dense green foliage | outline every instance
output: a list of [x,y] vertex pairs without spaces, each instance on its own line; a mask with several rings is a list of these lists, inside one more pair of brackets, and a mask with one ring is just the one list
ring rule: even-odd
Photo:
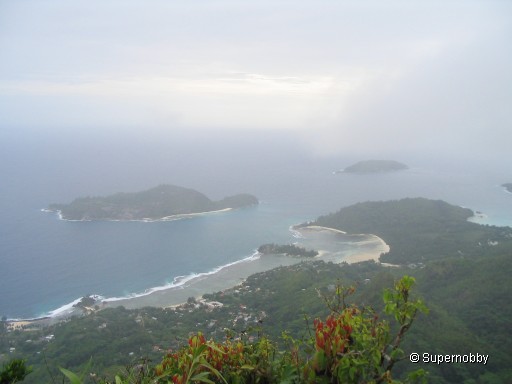
[[351,233],[361,233],[374,234],[382,238],[390,247],[390,251],[379,258],[383,262],[399,264],[424,262],[435,259],[443,259],[449,257],[475,257],[482,254],[501,254],[512,247],[512,228],[506,227],[483,226],[466,220],[474,214],[471,210],[451,205],[442,201],[437,201],[420,198],[410,198],[397,201],[359,203],[342,209],[336,213],[320,217],[312,224],[339,229]]
[[88,197],[78,198],[69,204],[50,204],[49,209],[53,211],[60,211],[63,218],[71,220],[126,220],[159,219],[170,216],[206,212],[230,208],[238,208],[251,205],[258,204],[257,198],[248,194],[242,194],[229,197],[217,202],[211,200],[203,194],[195,190],[171,185],[161,185],[150,190],[134,193],[119,193],[104,197]]
[[[261,334],[261,330],[244,330],[239,338],[228,332],[224,341],[207,340],[201,332],[188,338],[188,344],[166,354],[159,365],[149,364],[147,360],[127,372],[116,374],[115,383],[174,383],[178,384],[204,382],[209,383],[330,383],[367,382],[380,383],[392,381],[392,371],[396,363],[403,359],[404,353],[400,346],[405,335],[414,321],[419,311],[427,312],[421,300],[411,298],[410,292],[415,280],[411,277],[405,276],[394,284],[394,289],[384,291],[385,312],[397,321],[396,331],[392,331],[389,321],[380,317],[372,308],[347,303],[347,298],[355,291],[354,287],[345,288],[337,285],[331,298],[325,297],[330,313],[325,320],[315,319],[313,329],[307,328],[311,336],[299,340],[285,335],[286,348],[280,350],[276,342]],[[72,383],[81,384],[87,376],[77,374],[67,369],[59,369]],[[421,368],[409,374],[408,378],[415,381],[425,375]],[[107,379],[100,379],[101,382],[114,382]]]
[[[452,365],[448,364],[435,367],[438,375],[454,383],[461,382],[471,382],[470,378],[482,376],[477,382],[494,383],[512,382],[512,358],[510,354],[512,343],[510,332],[512,313],[510,294],[512,290],[512,249],[502,255],[490,256],[483,255],[474,259],[461,259],[441,260],[431,263],[424,268],[417,270],[415,274],[418,282],[418,291],[428,297],[427,303],[432,310],[430,316],[421,318],[405,344],[409,349],[419,349],[426,350],[423,339],[429,336],[431,344],[438,350],[448,353],[460,353],[460,351],[483,351],[490,356],[488,364],[484,367],[478,364]],[[434,372],[429,366],[429,371]]]
[[[260,337],[256,343],[244,343],[243,339],[235,340],[228,339],[222,343],[207,342],[201,333],[189,339],[189,345],[176,353],[169,353],[156,368],[153,376],[157,381],[171,379],[173,383],[203,382],[232,383],[329,383],[370,382],[379,383],[392,381],[392,370],[395,363],[402,359],[403,351],[399,348],[403,337],[415,320],[418,310],[427,311],[421,300],[410,300],[410,291],[414,282],[413,278],[405,276],[395,284],[394,289],[385,292],[384,299],[386,312],[393,315],[399,327],[396,336],[392,336],[388,321],[379,319],[378,315],[370,308],[363,308],[345,303],[346,297],[355,291],[353,287],[346,289],[337,285],[335,299],[329,302],[331,313],[324,322],[315,318],[313,336],[302,342],[287,337],[291,344],[290,349],[279,352],[273,343],[265,337]],[[417,378],[422,377],[424,373],[421,369],[408,376]]]
[[308,257],[314,257],[318,255],[318,252],[314,250],[307,250],[303,247],[300,247],[293,244],[281,245],[275,244],[266,244],[262,245],[258,248],[258,252],[265,255],[272,254],[284,254],[289,256]]
[[[413,364],[406,360],[396,365],[397,378],[420,367],[429,371],[432,383],[500,383],[512,380],[509,329],[509,320],[512,316],[512,310],[508,299],[512,286],[512,279],[506,278],[512,274],[512,258],[508,255],[483,257],[472,260],[444,260],[433,262],[423,268],[385,268],[373,262],[344,265],[328,264],[321,262],[299,264],[253,275],[236,288],[206,296],[206,302],[191,302],[175,309],[149,308],[128,311],[123,308],[107,309],[36,332],[18,331],[3,334],[0,340],[0,353],[5,353],[9,346],[16,346],[16,352],[10,355],[26,358],[35,371],[25,379],[27,383],[49,382],[50,378],[44,359],[55,378],[59,375],[58,367],[65,367],[79,373],[92,357],[92,370],[99,377],[111,377],[126,366],[138,366],[142,360],[160,361],[164,352],[169,349],[177,350],[186,345],[190,332],[202,331],[207,339],[224,340],[227,331],[234,336],[245,335],[248,342],[254,342],[253,334],[263,334],[278,343],[280,349],[286,348],[286,340],[280,339],[283,330],[296,339],[307,339],[315,318],[325,318],[330,314],[323,298],[334,294],[339,281],[357,286],[357,290],[350,298],[348,304],[358,303],[371,307],[377,312],[384,312],[379,292],[390,286],[397,277],[405,273],[416,276],[418,296],[423,296],[430,311],[429,315],[420,317],[403,344],[403,349],[410,352],[455,353],[479,352],[491,355],[488,365],[445,365]],[[50,341],[44,337],[50,334],[55,336]]]
[[350,173],[370,173],[383,172],[396,171],[401,170],[408,169],[408,166],[402,163],[396,161],[390,160],[369,160],[358,162],[346,168],[345,168],[343,172]]
[[31,368],[27,367],[24,360],[18,359],[13,359],[3,366],[0,372],[0,384],[9,384],[23,381],[26,376],[31,372]]
[[27,383],[49,382],[51,377],[60,375],[57,367],[66,367],[78,373],[89,359],[93,358],[93,371],[99,374],[111,375],[123,367],[145,358],[157,361],[168,348],[177,349],[186,343],[190,332],[203,331],[206,337],[223,338],[227,328],[237,335],[255,326],[274,340],[278,340],[284,329],[295,337],[304,337],[308,332],[305,326],[304,315],[311,317],[327,317],[328,310],[318,293],[328,294],[339,281],[363,281],[381,268],[375,263],[367,263],[346,267],[319,262],[315,263],[303,263],[250,276],[242,285],[227,291],[205,296],[207,303],[191,301],[178,308],[145,308],[138,310],[127,310],[122,307],[102,310],[90,315],[76,318],[38,331],[16,331],[3,334],[0,338],[0,353],[8,353],[9,347],[15,347],[14,356],[24,356],[34,368],[34,373],[27,377]]
[[[91,370],[99,377],[111,378],[125,367],[139,367],[145,374],[160,361],[167,350],[178,351],[187,346],[191,333],[202,332],[205,338],[221,344],[226,336],[241,337],[247,348],[254,348],[263,337],[272,341],[273,351],[289,351],[290,340],[308,340],[314,332],[314,318],[325,319],[330,315],[324,298],[334,294],[340,281],[346,286],[353,285],[358,287],[347,304],[373,308],[376,313],[385,313],[380,293],[401,275],[407,274],[417,279],[417,295],[424,297],[430,312],[428,316],[420,316],[402,345],[407,352],[447,354],[479,353],[489,355],[488,364],[412,364],[406,359],[393,367],[394,377],[404,379],[406,373],[421,368],[428,370],[431,383],[497,383],[512,382],[512,342],[510,336],[510,321],[512,310],[509,297],[512,290],[512,247],[510,243],[510,229],[484,226],[466,222],[472,211],[444,203],[422,199],[406,199],[398,202],[366,203],[342,210],[341,229],[352,228],[350,232],[379,234],[393,248],[410,250],[414,256],[426,252],[422,264],[405,262],[398,268],[386,268],[377,263],[367,262],[350,265],[318,262],[305,262],[253,275],[233,289],[204,296],[205,301],[191,300],[179,308],[108,309],[35,331],[11,331],[1,328],[0,343],[0,363],[5,363],[11,358],[24,358],[35,370],[25,379],[27,383],[51,382],[51,377],[62,378],[58,367],[65,367],[75,372],[83,372],[92,357]],[[452,250],[464,246],[464,239],[472,244],[477,240],[477,246],[467,248],[464,254]],[[429,245],[437,247],[438,255],[430,251]],[[386,218],[390,227],[396,225],[399,229],[386,228]],[[384,314],[381,319],[390,321]],[[287,337],[281,338],[284,329]],[[375,218],[370,213],[376,209]],[[396,333],[399,327],[390,329]],[[434,242],[439,237],[444,241]]]

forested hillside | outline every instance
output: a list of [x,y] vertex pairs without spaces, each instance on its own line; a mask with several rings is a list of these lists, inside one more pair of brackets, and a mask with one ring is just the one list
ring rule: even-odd
[[[509,319],[512,314],[508,298],[512,283],[507,277],[512,273],[512,260],[506,255],[469,261],[453,260],[437,261],[422,269],[398,268],[385,268],[371,262],[348,265],[317,263],[304,263],[254,275],[237,288],[205,297],[206,301],[200,302],[191,299],[188,304],[176,309],[147,308],[129,311],[121,308],[100,311],[95,314],[60,324],[44,331],[3,334],[1,347],[4,351],[9,345],[16,348],[15,356],[25,357],[36,371],[27,377],[26,382],[37,383],[50,378],[43,359],[45,357],[54,375],[59,375],[58,367],[67,367],[78,372],[92,358],[92,371],[108,376],[123,370],[124,366],[137,363],[146,357],[157,363],[169,348],[176,349],[186,344],[190,332],[202,331],[205,337],[223,341],[227,331],[236,337],[247,331],[247,337],[265,334],[285,348],[287,343],[280,338],[284,331],[297,338],[308,338],[314,317],[325,318],[329,312],[322,297],[332,295],[337,283],[358,287],[350,302],[372,306],[381,314],[383,309],[381,292],[403,273],[415,276],[418,283],[415,297],[423,297],[431,313],[419,317],[404,343],[405,352],[456,353],[479,352],[490,356],[487,366],[467,364],[441,365],[426,364],[421,367],[429,371],[432,382],[458,383],[473,379],[477,382],[501,382],[512,377],[510,356]],[[397,373],[404,373],[420,367],[406,360],[397,364]],[[51,342],[44,338],[50,334],[55,335]]]
[[[404,379],[407,373],[422,368],[429,372],[430,383],[503,383],[512,381],[512,342],[510,336],[510,321],[512,309],[509,298],[512,290],[512,248],[510,244],[510,228],[487,227],[465,222],[471,211],[441,202],[418,199],[407,199],[397,202],[367,203],[344,209],[337,214],[317,219],[317,224],[333,226],[356,233],[362,232],[378,234],[395,249],[395,257],[406,251],[412,251],[412,259],[399,259],[404,265],[391,268],[370,261],[350,265],[319,262],[305,262],[253,275],[233,289],[204,296],[202,300],[191,299],[178,308],[106,309],[40,330],[7,332],[3,327],[0,339],[0,363],[12,358],[24,358],[35,370],[25,379],[27,383],[51,382],[51,377],[63,377],[58,367],[65,367],[79,373],[83,369],[110,380],[127,366],[142,366],[149,370],[155,369],[169,350],[176,351],[189,344],[191,334],[201,331],[206,340],[211,338],[217,342],[240,339],[246,345],[243,350],[254,354],[256,346],[264,337],[271,342],[275,351],[290,352],[290,338],[307,341],[318,332],[316,318],[325,320],[332,311],[332,303],[327,299],[335,297],[339,286],[354,287],[356,292],[346,297],[346,304],[364,308],[372,308],[378,318],[393,323],[393,316],[387,315],[381,292],[395,284],[402,275],[415,277],[417,284],[411,294],[411,300],[421,297],[431,312],[419,315],[403,341],[404,359],[395,364],[393,377]],[[411,352],[437,354],[462,354],[477,353],[489,356],[486,364],[412,364],[407,357]],[[429,249],[428,244],[434,244],[437,251]],[[395,325],[390,332],[399,330]]]
[[391,247],[390,252],[382,256],[380,261],[395,264],[418,263],[424,263],[430,260],[454,257],[466,258],[476,257],[483,254],[490,255],[499,255],[511,249],[512,245],[512,228],[504,227],[485,226],[467,221],[474,213],[469,209],[451,205],[443,201],[438,201],[421,198],[409,198],[396,201],[359,203],[342,209],[335,213],[320,217],[308,225],[317,225],[334,228],[351,233],[361,233],[374,234],[382,238]]

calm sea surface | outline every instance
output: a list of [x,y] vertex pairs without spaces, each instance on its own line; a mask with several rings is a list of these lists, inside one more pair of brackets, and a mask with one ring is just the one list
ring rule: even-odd
[[[110,140],[96,142],[92,140],[75,141],[25,140],[11,137],[1,142],[0,227],[0,316],[11,318],[30,318],[45,315],[85,295],[96,294],[108,298],[118,298],[142,293],[152,288],[173,284],[190,275],[210,272],[217,268],[251,256],[259,245],[269,242],[286,243],[297,241],[289,230],[290,226],[360,201],[394,199],[419,196],[443,200],[483,212],[486,216],[483,222],[498,225],[512,225],[512,195],[504,191],[500,184],[512,181],[512,176],[506,170],[462,164],[446,166],[422,160],[394,158],[412,167],[404,172],[374,175],[333,175],[333,171],[362,159],[351,156],[323,159],[297,155],[292,146],[251,140],[233,143],[185,140],[179,143],[148,141],[120,145]],[[241,192],[254,193],[261,201],[261,205],[235,211],[170,222],[70,222],[58,220],[55,214],[40,211],[53,202],[68,202],[77,196],[110,194],[121,191],[140,191],[162,183],[174,184],[197,189],[214,199]]]

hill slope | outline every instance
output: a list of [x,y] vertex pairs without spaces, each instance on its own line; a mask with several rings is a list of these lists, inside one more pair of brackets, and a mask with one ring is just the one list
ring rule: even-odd
[[373,234],[382,238],[390,247],[390,251],[381,257],[380,261],[397,264],[414,263],[449,257],[474,257],[485,252],[489,254],[499,254],[512,244],[512,229],[508,227],[501,227],[485,226],[467,221],[474,213],[469,209],[451,205],[445,202],[419,198],[408,198],[396,201],[359,203],[342,209],[335,213],[319,217],[315,222],[307,224],[329,227],[356,234],[360,233]]
[[343,172],[348,173],[372,173],[389,172],[403,170],[408,169],[408,166],[402,163],[396,161],[390,160],[367,160],[358,162],[344,169]]

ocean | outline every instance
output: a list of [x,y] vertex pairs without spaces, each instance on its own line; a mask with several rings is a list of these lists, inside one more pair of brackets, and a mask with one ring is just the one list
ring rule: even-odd
[[[332,157],[312,156],[301,150],[295,141],[285,136],[273,139],[253,136],[228,140],[212,137],[198,139],[191,136],[164,140],[148,137],[136,140],[132,137],[116,138],[105,135],[98,138],[83,134],[80,138],[36,135],[28,137],[13,134],[3,136],[0,145],[0,266],[0,315],[10,319],[38,317],[57,314],[85,295],[97,295],[112,301],[184,284],[195,276],[221,274],[227,266],[240,264],[242,259],[249,268],[258,263],[254,251],[263,243],[290,243],[299,241],[289,227],[361,201],[398,199],[405,197],[424,197],[443,200],[482,212],[479,223],[512,226],[512,196],[499,185],[512,181],[512,176],[504,166],[459,161],[395,155],[393,159],[407,163],[411,169],[394,173],[367,175],[333,174],[337,170],[370,156],[349,154]],[[74,222],[59,220],[56,214],[41,211],[51,203],[66,203],[78,197],[144,190],[163,183],[174,184],[196,189],[213,199],[244,192],[255,194],[261,200],[258,206],[175,221],[159,222]],[[352,244],[346,242],[348,255]],[[274,260],[276,265],[288,260]]]

